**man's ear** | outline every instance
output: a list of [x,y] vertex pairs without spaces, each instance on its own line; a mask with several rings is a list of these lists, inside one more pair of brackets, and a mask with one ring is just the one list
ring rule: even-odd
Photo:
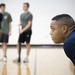
[[68,26],[64,25],[63,27],[62,25],[62,30],[63,34],[67,33],[68,29]]

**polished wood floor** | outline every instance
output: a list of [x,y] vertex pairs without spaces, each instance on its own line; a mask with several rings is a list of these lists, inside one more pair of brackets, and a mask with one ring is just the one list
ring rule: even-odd
[[[17,57],[17,49],[13,47],[9,48],[8,48],[7,54],[8,60],[7,62],[0,62],[0,75],[74,75],[74,71],[72,70],[71,69],[72,66],[71,65],[70,61],[66,56],[64,52],[62,47],[60,48],[55,47],[53,48],[49,47],[47,48],[43,47],[41,48],[35,47],[31,49],[31,51],[29,59],[29,63],[23,63],[23,59],[25,58],[26,49],[24,48],[22,49],[22,53],[21,57],[22,59],[21,63],[13,63],[13,61],[11,61]],[[3,55],[2,53],[3,53],[0,47],[0,59],[1,59]]]

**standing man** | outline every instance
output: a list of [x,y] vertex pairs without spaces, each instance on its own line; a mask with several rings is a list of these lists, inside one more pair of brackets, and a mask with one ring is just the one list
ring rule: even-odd
[[32,31],[31,26],[32,28],[32,23],[33,15],[28,11],[29,7],[29,3],[23,3],[23,10],[25,12],[21,14],[20,19],[20,24],[18,25],[22,25],[22,30],[19,31],[20,36],[19,34],[18,46],[17,44],[18,48],[18,58],[13,61],[16,62],[20,62],[21,60],[21,43],[22,43],[26,42],[26,46],[27,52],[26,53],[26,57],[23,62],[28,62],[29,60],[28,59],[30,51],[30,42]]
[[2,61],[6,62],[7,60],[7,53],[6,55],[7,51],[7,44],[9,39],[9,35],[11,35],[11,24],[12,20],[11,15],[7,12],[5,11],[6,7],[6,6],[3,2],[0,6],[1,12],[3,15],[3,19],[1,25],[2,34],[1,39],[3,51],[4,57],[3,55]]

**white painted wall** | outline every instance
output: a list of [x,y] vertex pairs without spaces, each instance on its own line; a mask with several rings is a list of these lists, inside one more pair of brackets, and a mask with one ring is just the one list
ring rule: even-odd
[[33,33],[31,41],[31,44],[35,44],[33,45],[38,44],[38,45],[41,44],[47,44],[45,45],[50,44],[54,44],[50,37],[49,32],[50,32],[49,25],[50,27],[50,22],[51,18],[58,14],[66,13],[70,14],[75,20],[75,0],[0,0],[0,3],[5,3],[6,5],[6,12],[7,10],[10,14],[11,13],[13,19],[12,26],[12,35],[10,37],[9,44],[13,44],[12,45],[17,43],[18,37],[18,26],[20,14],[23,12],[22,7],[24,2],[29,2],[30,4],[30,9],[28,9],[32,12],[33,16],[33,25],[32,30],[33,28]]

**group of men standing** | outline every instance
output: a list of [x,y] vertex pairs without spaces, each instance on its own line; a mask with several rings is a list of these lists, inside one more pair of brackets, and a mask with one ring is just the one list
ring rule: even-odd
[[[26,50],[27,48],[26,56],[23,62],[28,62],[29,60],[28,59],[30,51],[30,42],[32,31],[32,23],[33,15],[29,12],[28,8],[29,10],[29,3],[23,3],[23,8],[24,14],[23,12],[20,16],[20,21],[19,26],[22,26],[22,28],[23,29],[19,30],[19,35],[17,47],[18,49],[18,58],[12,61],[16,62],[20,62],[21,60],[21,43],[27,42],[26,43]],[[12,18],[10,14],[11,13],[9,13],[5,11],[6,7],[7,6],[3,3],[1,3],[0,6],[0,41],[2,44],[3,54],[3,58],[0,60],[6,62],[7,60],[7,44],[9,40],[9,36],[11,35],[11,31],[12,27],[11,28],[12,22]]]

